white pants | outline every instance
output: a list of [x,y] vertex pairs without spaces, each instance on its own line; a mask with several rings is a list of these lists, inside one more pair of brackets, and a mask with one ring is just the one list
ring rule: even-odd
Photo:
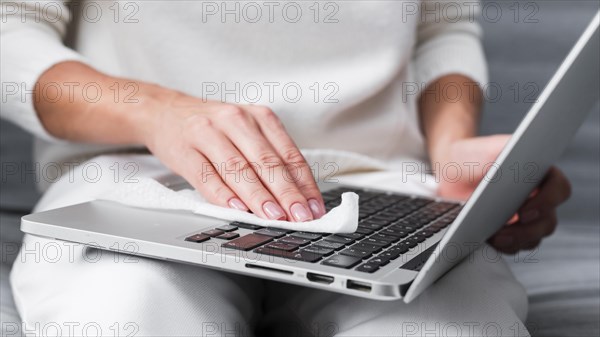
[[[527,296],[502,259],[490,259],[489,254],[476,251],[473,256],[457,266],[409,305],[400,301],[382,302],[232,274],[188,265],[123,255],[70,243],[27,235],[11,274],[11,280],[15,301],[23,321],[23,333],[69,336],[121,335],[138,336],[391,336],[529,336],[523,324],[527,311]],[[89,200],[122,182],[124,171],[115,182],[115,170],[131,162],[138,167],[134,177],[164,175],[165,169],[149,156],[100,156],[92,160],[95,168],[101,167],[101,177],[93,176],[90,168],[83,165],[51,186],[38,205],[36,212]]]

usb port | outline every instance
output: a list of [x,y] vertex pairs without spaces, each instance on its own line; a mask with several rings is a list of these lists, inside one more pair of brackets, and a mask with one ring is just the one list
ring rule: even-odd
[[326,275],[319,274],[308,272],[306,276],[307,276],[307,279],[313,282],[328,284],[329,284],[333,283],[334,279],[334,277]]
[[349,278],[346,283],[346,288],[366,292],[371,292],[372,287],[370,283],[369,283],[358,281],[350,280]]

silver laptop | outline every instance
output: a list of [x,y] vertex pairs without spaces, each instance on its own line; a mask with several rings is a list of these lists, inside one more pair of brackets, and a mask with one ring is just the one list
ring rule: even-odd
[[107,250],[119,248],[119,252],[195,265],[379,300],[403,299],[408,303],[480,245],[510,218],[557,159],[598,99],[599,85],[599,13],[594,18],[523,120],[493,166],[467,202],[463,204],[377,190],[335,185],[322,185],[323,196],[329,209],[338,204],[341,192],[352,190],[360,195],[359,226],[357,232],[345,234],[325,234],[289,231],[237,222],[233,223],[180,211],[163,211],[133,208],[107,201],[94,201],[25,216],[22,220],[21,229],[30,234],[80,243]]

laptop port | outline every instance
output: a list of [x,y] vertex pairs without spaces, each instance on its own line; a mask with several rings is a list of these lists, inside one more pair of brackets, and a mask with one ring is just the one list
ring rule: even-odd
[[245,266],[246,268],[253,269],[259,269],[261,270],[273,272],[291,275],[294,273],[292,271],[284,270],[276,268],[263,266],[251,264],[247,263]]
[[326,284],[330,284],[334,282],[334,277],[326,275],[319,274],[308,272],[306,276],[309,281],[314,282]]
[[346,283],[346,288],[366,292],[371,292],[372,287],[370,283],[358,281],[350,280],[349,278]]

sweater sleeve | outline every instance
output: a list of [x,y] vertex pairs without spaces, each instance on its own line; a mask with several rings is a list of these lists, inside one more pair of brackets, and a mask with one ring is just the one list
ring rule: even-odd
[[414,57],[414,61],[417,82],[424,88],[432,82],[441,77],[451,74],[459,74],[469,78],[483,86],[487,81],[487,67],[481,41],[482,33],[481,28],[476,20],[477,14],[481,9],[479,1],[447,0],[423,0],[420,7],[419,20],[417,31],[417,42]]
[[2,26],[1,37],[2,41],[1,56],[1,70],[2,96],[0,116],[11,121],[37,136],[47,140],[56,140],[44,128],[35,112],[33,98],[33,89],[39,78],[47,69],[60,62],[73,60],[78,61],[83,61],[83,57],[62,43],[70,17],[70,11],[63,1],[37,1],[2,3],[1,17]]

